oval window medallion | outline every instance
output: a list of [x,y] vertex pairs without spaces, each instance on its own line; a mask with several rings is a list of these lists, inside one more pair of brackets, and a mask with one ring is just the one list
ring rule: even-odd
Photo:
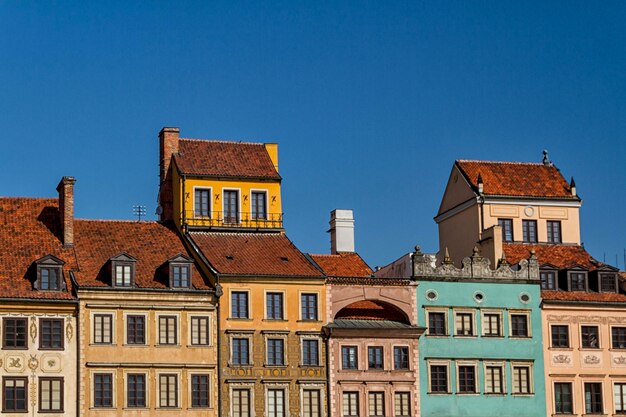
[[529,294],[527,293],[521,293],[519,297],[519,299],[522,303],[526,304],[530,302],[531,298]]
[[532,217],[535,213],[535,209],[531,206],[526,206],[524,209],[524,213],[526,216],[527,217]]
[[473,297],[474,299],[477,303],[481,303],[484,299],[484,293],[480,292],[482,291],[479,291],[475,292]]
[[427,290],[425,294],[426,299],[430,301],[434,301],[438,299],[438,293],[434,290]]

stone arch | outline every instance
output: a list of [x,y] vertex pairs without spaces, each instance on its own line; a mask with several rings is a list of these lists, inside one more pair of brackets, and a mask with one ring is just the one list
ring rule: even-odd
[[390,303],[379,300],[373,300],[360,300],[347,305],[342,308],[335,314],[334,319],[350,319],[373,320],[386,320],[400,322],[407,324],[411,324],[407,314],[401,309]]

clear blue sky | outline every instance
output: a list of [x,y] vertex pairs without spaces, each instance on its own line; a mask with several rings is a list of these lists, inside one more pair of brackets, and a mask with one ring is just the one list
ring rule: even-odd
[[437,227],[433,220],[454,159],[540,161],[543,148],[568,179],[573,175],[583,200],[582,233],[585,245],[595,256],[622,267],[626,239],[626,3],[622,2],[384,1],[158,2],[7,2],[0,2],[0,117],[2,153],[0,195],[51,196],[62,174],[77,177],[77,216],[84,218],[132,218],[131,205],[144,204],[154,219],[158,172],[157,134],[162,126],[178,126],[183,137],[278,142],[287,233],[304,252],[328,252],[328,214],[334,207],[355,209],[357,249],[372,266],[388,263],[420,243],[429,252],[437,249]]

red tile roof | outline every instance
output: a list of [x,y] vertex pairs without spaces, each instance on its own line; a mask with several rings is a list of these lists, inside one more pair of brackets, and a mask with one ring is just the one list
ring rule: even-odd
[[403,313],[395,307],[390,304],[374,300],[362,300],[351,304],[343,308],[335,315],[334,319],[346,319],[369,320],[385,320],[405,322],[407,320]]
[[336,277],[368,277],[372,275],[373,271],[357,253],[343,253],[339,254],[310,254],[310,256],[324,272],[327,276]]
[[528,259],[531,250],[534,250],[540,265],[546,264],[550,264],[561,269],[567,269],[576,266],[581,266],[589,270],[593,270],[603,265],[602,263],[595,260],[582,246],[574,245],[549,245],[527,244],[503,244],[503,251],[506,256],[507,261],[511,264],[515,264],[524,259]]
[[[72,286],[69,271],[77,267],[73,249],[63,249],[60,238],[61,234],[57,198],[6,198],[2,197],[0,203],[0,297],[5,298],[67,299],[72,299]],[[47,255],[52,255],[64,261],[63,274],[67,291],[38,291],[33,289],[32,283],[35,278],[34,262]]]
[[174,156],[177,167],[184,174],[203,176],[264,179],[277,180],[281,179],[264,145],[260,143],[250,143],[186,139],[180,139],[179,146],[179,152]]
[[[138,288],[168,288],[167,274],[160,268],[166,265],[167,260],[181,253],[189,258],[193,258],[186,250],[181,238],[173,228],[156,222],[117,221],[99,220],[75,220],[75,246],[80,271],[74,274],[80,286],[109,286],[111,282],[110,272],[107,270],[109,259],[124,251],[136,259],[135,270],[135,281]],[[194,288],[203,290],[210,289],[208,282],[194,265],[192,272],[192,283]]]
[[483,181],[483,194],[488,195],[554,198],[579,199],[575,196],[572,196],[569,184],[558,169],[553,165],[546,165],[539,163],[502,162],[457,160],[456,164],[465,177],[475,190],[478,186],[477,179],[480,174]]
[[601,303],[610,302],[619,302],[626,303],[626,295],[615,293],[601,293],[577,291],[541,291],[541,298],[545,301],[567,301],[590,302],[597,302]]
[[188,234],[210,263],[220,274],[233,275],[282,276],[323,277],[322,273],[307,259],[283,233],[247,233],[225,232],[192,232]]

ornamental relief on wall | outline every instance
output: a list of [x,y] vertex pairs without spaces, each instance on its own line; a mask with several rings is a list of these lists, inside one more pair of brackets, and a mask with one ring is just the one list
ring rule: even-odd
[[[590,323],[607,324],[611,318],[604,317],[598,316],[585,316],[563,315],[547,315],[547,320],[550,322],[586,323]],[[626,317],[624,320],[626,321]]]
[[559,354],[553,354],[552,359],[552,363],[556,366],[571,366],[572,364],[571,354],[565,354],[561,353]]
[[626,367],[626,355],[622,353],[613,353],[612,356],[612,366],[615,367]]
[[26,365],[26,359],[24,355],[20,354],[8,354],[3,358],[4,367],[5,371],[9,373],[20,373],[25,371]]
[[60,354],[55,354],[49,353],[51,354],[46,354],[42,355],[41,360],[41,370],[46,373],[56,373],[61,372],[62,368],[62,363]]
[[587,354],[589,355],[585,355],[581,358],[582,366],[585,367],[599,367],[601,363],[601,359],[600,357],[593,354]]

